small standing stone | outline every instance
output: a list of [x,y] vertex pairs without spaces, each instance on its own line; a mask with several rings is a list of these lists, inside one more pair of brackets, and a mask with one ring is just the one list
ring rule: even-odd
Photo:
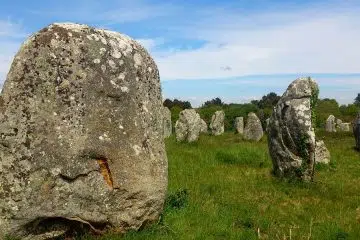
[[330,153],[326,147],[324,141],[316,141],[315,159],[316,163],[320,163],[327,164],[330,162]]
[[216,136],[221,135],[224,133],[224,123],[225,115],[224,111],[216,111],[212,117],[211,121],[210,126],[209,125],[212,135]]
[[208,131],[208,127],[206,122],[205,122],[202,118],[200,122],[201,126],[200,129],[200,133],[207,133]]
[[248,115],[247,121],[246,125],[244,129],[244,139],[249,140],[258,141],[262,138],[264,134],[260,119],[259,119],[255,113],[251,112]]
[[179,115],[179,119],[177,121],[175,125],[175,129],[176,137],[177,141],[181,142],[182,141],[193,142],[198,140],[200,131],[201,129],[201,119],[199,114],[193,109],[186,109],[182,111],[181,111]]
[[167,138],[171,136],[172,132],[172,128],[171,115],[171,111],[166,107],[163,108],[164,124],[163,122],[164,130],[164,138]]
[[241,134],[245,133],[244,132],[244,118],[242,117],[236,117],[234,123],[234,125],[236,133]]
[[326,132],[336,132],[336,120],[335,116],[331,115],[327,118],[326,123],[326,124],[325,128]]

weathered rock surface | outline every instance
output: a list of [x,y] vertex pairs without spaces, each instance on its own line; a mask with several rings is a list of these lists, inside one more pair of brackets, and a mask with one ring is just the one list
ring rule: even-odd
[[211,134],[215,136],[222,135],[224,132],[224,125],[225,115],[224,111],[216,111],[213,115],[211,120],[209,128],[210,128]]
[[249,112],[247,120],[246,125],[244,129],[244,139],[249,140],[255,141],[259,141],[263,136],[264,134],[260,119],[259,119],[255,113],[251,112]]
[[171,115],[171,111],[166,107],[163,108],[164,123],[163,121],[164,131],[164,137],[167,138],[171,136],[172,132],[172,126]]
[[315,81],[310,78],[299,78],[291,83],[275,107],[271,116],[269,124],[268,141],[269,151],[272,158],[274,174],[280,177],[296,177],[308,181],[313,179],[315,158],[315,135],[313,127],[313,109],[315,106],[318,94],[318,87]]
[[330,163],[330,153],[326,147],[324,141],[316,141],[315,158],[316,163],[321,163],[326,164]]
[[239,134],[243,134],[244,132],[244,121],[243,117],[236,117],[234,123],[235,132]]
[[340,125],[344,122],[340,119],[336,119],[336,126],[339,127],[340,127]]
[[23,44],[15,57],[3,88],[0,115],[0,239],[4,239],[5,233],[26,239],[38,239],[57,236],[67,231],[70,225],[81,224],[96,232],[108,227],[113,231],[123,231],[140,228],[144,224],[157,220],[162,210],[167,188],[167,160],[163,138],[163,113],[161,92],[158,69],[154,61],[143,47],[128,37],[119,33],[91,28],[85,25],[67,23],[65,24],[53,24],[33,35]]
[[179,119],[177,121],[175,125],[175,129],[176,137],[177,141],[184,141],[191,142],[196,141],[198,140],[201,127],[201,119],[199,114],[193,109],[186,109],[182,111],[181,111],[179,115]]
[[351,127],[351,124],[349,123],[340,123],[339,126],[339,130],[345,132],[350,132],[351,130],[350,131]]
[[201,123],[200,129],[200,133],[207,133],[208,131],[208,127],[206,122],[202,119],[201,118],[200,125]]
[[360,112],[355,120],[354,119],[353,126],[353,131],[355,139],[356,147],[360,152]]
[[325,130],[328,132],[336,132],[336,118],[332,115],[330,115],[327,119],[326,121]]

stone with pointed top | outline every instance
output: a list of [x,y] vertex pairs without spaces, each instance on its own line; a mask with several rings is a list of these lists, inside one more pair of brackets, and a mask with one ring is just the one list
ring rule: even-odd
[[316,141],[315,159],[316,163],[329,164],[330,162],[330,153],[325,144],[324,141],[320,140],[322,141]]

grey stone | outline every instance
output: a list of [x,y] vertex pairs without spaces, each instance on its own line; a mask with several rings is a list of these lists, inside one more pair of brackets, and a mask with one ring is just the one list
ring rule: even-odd
[[316,163],[329,164],[330,162],[330,153],[326,147],[324,141],[316,141],[315,157],[315,161]]
[[234,123],[234,125],[236,133],[241,134],[245,133],[244,132],[244,121],[243,117],[236,117]]
[[274,174],[280,177],[287,177],[291,178],[295,177],[307,181],[312,181],[314,174],[315,152],[315,143],[314,120],[313,109],[315,106],[318,94],[318,87],[315,81],[310,78],[299,78],[291,83],[275,107],[271,116],[269,124],[268,141],[269,150],[273,164],[273,170]]
[[325,128],[326,132],[336,132],[336,118],[332,115],[331,115],[327,118]]
[[248,115],[246,124],[244,130],[244,139],[249,140],[255,141],[259,141],[263,136],[264,134],[260,119],[259,119],[255,113],[251,112]]
[[176,137],[177,141],[181,142],[182,141],[193,142],[198,140],[201,127],[201,119],[199,114],[193,109],[186,109],[182,111],[181,111],[179,115],[179,119],[177,121],[175,125],[175,129]]
[[166,107],[164,107],[163,110],[164,121],[163,125],[164,129],[164,137],[167,138],[171,136],[172,132],[172,126],[171,115],[171,111]]
[[70,224],[81,224],[96,232],[106,230],[123,232],[131,229],[135,230],[150,222],[157,221],[162,211],[167,187],[167,160],[163,138],[163,114],[161,90],[157,66],[146,50],[139,44],[127,36],[111,31],[96,29],[85,25],[66,23],[50,25],[38,32],[25,41],[15,57],[3,88],[0,115],[0,240],[7,234],[26,239],[42,239],[47,236],[59,236],[69,229]]
[[344,122],[340,119],[336,119],[336,125],[339,129],[340,127],[340,125]]
[[213,115],[211,120],[209,128],[210,128],[211,134],[215,136],[222,135],[224,132],[224,125],[225,115],[224,111],[216,111]]
[[269,129],[270,118],[267,118],[266,121],[266,130],[265,130],[267,134]]
[[359,150],[360,152],[360,112],[354,121],[353,124],[353,131],[355,139],[356,146],[357,150]]
[[339,130],[345,132],[350,132],[351,130],[350,131],[351,127],[351,124],[349,123],[340,123],[339,126]]
[[201,123],[200,129],[200,133],[207,133],[208,131],[208,127],[206,122],[202,119],[201,118],[200,125]]

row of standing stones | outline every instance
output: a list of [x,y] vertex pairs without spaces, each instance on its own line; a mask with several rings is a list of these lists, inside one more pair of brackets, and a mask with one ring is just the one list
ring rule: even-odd
[[326,122],[325,127],[326,132],[338,132],[336,131],[350,132],[351,130],[351,123],[345,123],[340,119],[336,119],[335,116],[331,115],[327,118]]
[[[168,182],[167,165],[164,138],[171,135],[171,112],[162,106],[162,100],[159,74],[156,64],[144,48],[126,35],[78,24],[64,23],[49,25],[26,40],[15,57],[1,93],[0,104],[0,240],[8,235],[23,239],[43,240],[53,238],[67,234],[72,227],[79,225],[97,233],[106,231],[121,232],[138,229],[145,225],[158,220],[164,205]],[[268,122],[268,143],[275,174],[281,177],[294,176],[304,180],[312,180],[317,147],[312,122],[312,110],[317,99],[318,87],[311,78],[299,78],[290,85],[275,108]],[[200,133],[208,131],[207,125],[193,109],[182,111],[175,126],[177,141],[195,141]],[[259,141],[264,133],[256,114],[250,113],[245,128],[243,118],[236,118],[236,128],[246,139]],[[211,118],[210,131],[214,136],[224,133],[224,112],[219,111]],[[360,114],[353,128],[359,148]]]

